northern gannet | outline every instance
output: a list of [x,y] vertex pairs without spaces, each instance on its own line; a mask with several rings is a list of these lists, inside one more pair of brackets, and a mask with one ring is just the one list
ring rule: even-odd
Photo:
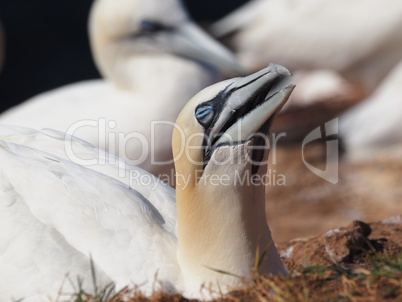
[[164,174],[169,172],[173,166],[170,144],[170,139],[174,122],[185,103],[196,93],[205,87],[223,79],[223,73],[232,76],[244,73],[233,54],[210,37],[191,21],[178,0],[97,0],[91,11],[89,27],[93,56],[105,80],[87,81],[63,87],[37,96],[7,111],[0,116],[0,123],[24,126],[37,129],[49,128],[72,134],[121,157],[154,174]]
[[[71,293],[79,277],[84,291],[93,292],[93,276],[91,272],[90,257],[93,261],[98,289],[112,281],[117,290],[126,286],[137,287],[147,294],[159,289],[171,292],[182,292],[186,297],[210,298],[234,286],[247,284],[252,266],[259,262],[259,273],[286,274],[267,225],[265,211],[265,183],[257,180],[265,175],[268,152],[266,135],[275,117],[293,90],[293,85],[272,91],[277,78],[291,74],[279,64],[270,66],[247,77],[227,80],[204,89],[189,101],[178,117],[172,140],[177,176],[176,200],[174,190],[148,173],[128,164],[119,166],[121,160],[110,154],[117,164],[105,164],[98,154],[97,148],[81,140],[58,133],[53,130],[40,131],[9,126],[0,126],[0,228],[0,301],[28,298],[37,301],[55,300],[59,293]],[[70,160],[66,149],[70,148],[84,160],[96,160],[87,166]]]
[[[399,146],[402,142],[402,133],[400,130],[402,126],[402,59],[381,83],[377,89],[365,100],[360,103],[340,116],[339,129],[347,156],[351,160],[355,161],[364,160],[369,160],[378,155],[380,151],[385,151],[388,149],[393,151],[387,154],[390,155],[395,151],[394,146]],[[400,152],[393,155],[400,156]]]
[[370,93],[402,57],[402,41],[400,33],[402,26],[402,2],[398,0],[391,0],[385,4],[380,0],[356,0],[352,1],[344,0],[253,0],[244,7],[237,10],[212,26],[212,32],[218,36],[235,32],[229,41],[235,50],[241,63],[251,72],[272,61],[285,64],[293,70],[329,69],[338,72],[352,82],[357,83]]

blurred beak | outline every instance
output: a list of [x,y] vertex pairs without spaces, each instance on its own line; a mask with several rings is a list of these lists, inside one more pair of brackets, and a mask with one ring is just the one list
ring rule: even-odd
[[216,68],[229,77],[246,75],[246,71],[244,69],[238,62],[233,53],[232,53],[218,42],[216,41],[196,25],[188,22],[167,32],[169,43],[167,51],[196,61],[202,64],[208,65]]

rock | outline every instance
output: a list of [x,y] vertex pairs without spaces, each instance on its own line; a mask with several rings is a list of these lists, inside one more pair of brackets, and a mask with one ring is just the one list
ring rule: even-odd
[[385,253],[390,256],[402,253],[402,219],[393,218],[378,222],[368,224],[361,221],[354,221],[348,226],[330,230],[324,234],[308,238],[297,239],[284,243],[278,245],[278,249],[285,264],[291,269],[296,266],[313,266],[317,265],[326,266],[336,264],[345,267],[352,267],[370,257],[377,253]]

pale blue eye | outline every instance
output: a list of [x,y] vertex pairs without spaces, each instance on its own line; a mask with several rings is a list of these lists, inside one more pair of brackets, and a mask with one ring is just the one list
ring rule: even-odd
[[214,116],[214,110],[212,106],[208,105],[204,105],[197,108],[195,114],[197,120],[204,128],[208,128],[211,124],[213,120]]

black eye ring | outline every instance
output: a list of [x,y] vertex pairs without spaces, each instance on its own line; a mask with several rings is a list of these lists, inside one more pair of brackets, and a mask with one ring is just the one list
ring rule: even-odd
[[208,105],[201,105],[196,108],[195,112],[195,116],[197,120],[205,129],[209,127],[210,127],[211,124],[214,118],[214,109],[211,105],[207,104]]
[[161,31],[165,29],[165,27],[163,24],[150,20],[146,19],[141,21],[141,30],[144,32],[149,32],[151,33]]

